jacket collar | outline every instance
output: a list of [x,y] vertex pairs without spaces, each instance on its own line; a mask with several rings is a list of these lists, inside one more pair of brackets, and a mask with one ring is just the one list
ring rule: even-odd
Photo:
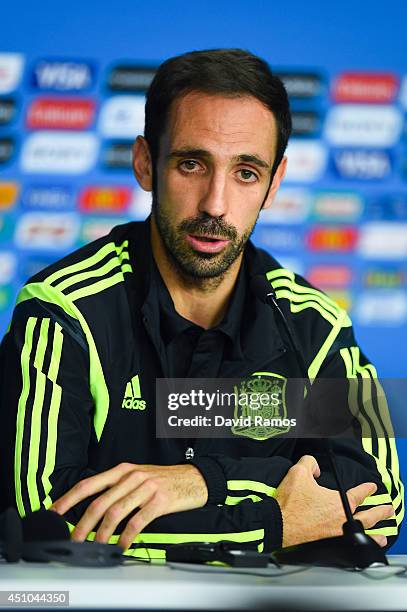
[[[281,267],[275,259],[263,250],[256,248],[250,240],[245,247],[245,277],[246,286],[240,330],[236,335],[231,358],[223,364],[225,373],[243,365],[245,370],[257,371],[282,355],[288,349],[279,332],[280,326],[273,308],[258,298],[251,290],[250,281],[254,275],[261,274],[265,276],[268,271]],[[150,217],[145,222],[133,222],[132,233],[129,249],[134,271],[133,286],[134,299],[141,311],[143,322],[160,356],[161,360],[165,360],[165,348],[161,335],[159,309],[156,284],[153,271],[154,260],[152,254],[150,235]],[[227,314],[225,322],[229,321]]]

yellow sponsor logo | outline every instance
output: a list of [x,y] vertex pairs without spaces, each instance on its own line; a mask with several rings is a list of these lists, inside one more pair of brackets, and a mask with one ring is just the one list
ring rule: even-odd
[[14,182],[4,182],[0,181],[0,210],[5,210],[9,209],[13,207],[16,201],[17,197],[19,193],[19,187],[18,183]]

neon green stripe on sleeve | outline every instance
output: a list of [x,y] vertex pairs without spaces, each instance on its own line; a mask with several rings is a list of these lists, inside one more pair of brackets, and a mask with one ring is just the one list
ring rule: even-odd
[[25,517],[26,514],[22,497],[21,475],[22,453],[24,430],[26,404],[30,389],[30,374],[29,367],[32,348],[33,336],[34,331],[37,320],[35,317],[30,317],[27,321],[25,333],[25,339],[21,354],[22,389],[19,400],[18,405],[16,423],[16,434],[15,455],[14,468],[15,484],[16,502],[18,511],[21,517]]
[[40,333],[34,362],[34,366],[36,370],[36,376],[35,393],[31,418],[31,434],[30,438],[27,480],[27,485],[31,508],[33,512],[40,508],[40,502],[38,489],[36,479],[39,467],[39,454],[41,438],[41,421],[44,404],[46,377],[42,370],[46,348],[48,343],[48,335],[50,319],[42,319]]
[[46,497],[44,504],[45,508],[50,508],[52,501],[49,495],[52,487],[50,481],[50,477],[55,467],[57,443],[57,433],[59,410],[61,402],[62,392],[62,387],[56,383],[58,374],[63,344],[63,339],[62,328],[57,322],[55,325],[53,347],[50,365],[48,373],[48,377],[52,382],[52,393],[48,421],[48,430],[46,454],[45,465],[42,477],[42,481]]

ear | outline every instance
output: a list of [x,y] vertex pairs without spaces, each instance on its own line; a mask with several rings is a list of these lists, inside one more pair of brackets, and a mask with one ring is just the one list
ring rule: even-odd
[[273,178],[271,186],[266,200],[263,206],[262,205],[262,210],[267,209],[272,203],[282,180],[283,180],[286,172],[287,162],[287,158],[288,157],[284,156],[281,161],[277,168]]
[[135,176],[142,189],[149,192],[152,192],[152,163],[149,145],[143,136],[137,136],[133,146],[133,168]]

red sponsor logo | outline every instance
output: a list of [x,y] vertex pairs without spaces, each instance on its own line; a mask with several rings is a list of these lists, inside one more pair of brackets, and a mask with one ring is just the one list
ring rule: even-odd
[[390,73],[372,73],[346,72],[338,76],[333,85],[332,97],[337,102],[381,103],[388,103],[395,100],[399,86],[399,81],[397,77]]
[[31,129],[64,129],[81,130],[89,128],[93,121],[95,110],[95,101],[87,99],[40,98],[37,98],[31,105],[28,111],[27,118],[27,126]]
[[127,187],[103,187],[89,187],[83,190],[80,195],[79,202],[80,209],[85,212],[95,212],[95,211],[103,213],[110,212],[114,213],[123,212],[127,209],[130,204],[132,197],[132,190]]
[[318,287],[324,287],[341,288],[350,284],[352,276],[350,268],[342,265],[320,265],[311,268],[307,276],[307,277],[310,282]]
[[350,252],[350,251],[354,250],[358,237],[357,229],[353,227],[343,227],[339,228],[335,227],[314,227],[307,236],[308,247],[312,251]]

